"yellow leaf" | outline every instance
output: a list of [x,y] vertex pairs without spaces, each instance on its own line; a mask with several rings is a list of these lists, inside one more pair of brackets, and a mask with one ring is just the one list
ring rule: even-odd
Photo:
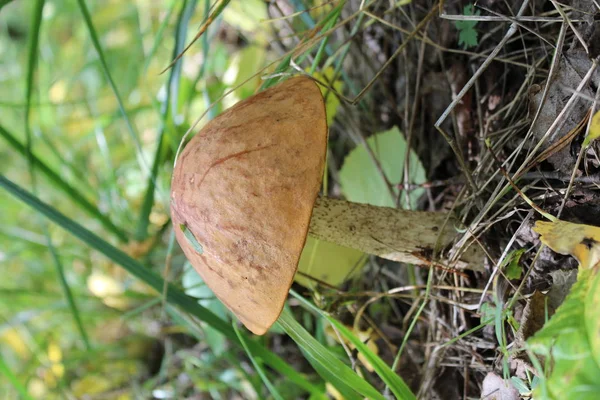
[[51,339],[48,344],[47,349],[47,357],[50,362],[48,368],[44,368],[41,372],[41,376],[42,376],[47,387],[55,387],[58,385],[58,381],[63,377],[65,372],[65,368],[62,362],[62,351],[59,345],[56,341]]
[[600,227],[588,225],[571,223],[564,221],[558,220],[553,222],[537,221],[533,230],[541,235],[540,240],[546,245],[556,252],[565,255],[571,255],[577,259],[581,268],[586,269],[591,268],[596,266],[600,260]]
[[[378,355],[378,347],[375,341],[380,337],[370,328],[364,331],[358,330],[354,328],[348,327],[347,328],[353,331],[351,332],[364,343],[374,354]],[[349,340],[342,335],[338,335],[331,326],[327,326],[325,330],[326,334],[340,343],[340,336],[346,346],[354,351],[355,347],[354,344]],[[364,366],[368,371],[373,372],[374,368],[365,356],[359,351],[357,355],[359,360]]]
[[62,352],[60,348],[57,343],[53,341],[49,343],[48,348],[48,359],[53,363],[59,363],[62,359]]
[[233,27],[249,35],[252,35],[255,43],[257,36],[261,41],[264,39],[267,26],[262,22],[268,18],[267,9],[264,4],[264,1],[258,0],[247,0],[242,2],[232,2],[228,4],[223,11],[223,17],[226,22]]
[[[361,270],[366,261],[366,257],[363,252],[328,242],[315,239],[309,236],[303,249],[298,268],[298,271],[317,279],[330,285],[337,286],[345,281]],[[295,281],[305,287],[312,288],[317,284],[317,282],[301,274],[296,274]]]
[[110,380],[102,375],[93,375],[89,374],[78,380],[75,380],[71,385],[71,389],[74,395],[79,398],[85,395],[90,396],[90,395],[99,394],[107,391],[111,389],[112,385]]
[[[333,122],[338,108],[340,104],[339,98],[327,87],[319,86],[323,95],[325,100],[327,120],[327,125],[330,126]],[[330,85],[336,92],[341,93],[343,89],[343,83],[341,80],[337,79],[333,81],[335,69],[332,67],[328,67],[322,72],[315,72],[313,75],[314,78],[322,82],[331,84]]]
[[0,334],[0,343],[7,346],[13,350],[21,359],[27,359],[30,355],[30,351],[27,344],[18,330],[14,328],[8,328]]
[[102,299],[103,303],[110,307],[121,310],[126,310],[133,304],[132,300],[125,296],[125,287],[123,283],[116,279],[106,274],[99,272],[94,272],[87,278],[87,287],[90,292],[97,297]]
[[329,382],[326,382],[326,392],[335,400],[344,400],[344,398],[342,394],[336,389],[334,385]]
[[312,2],[309,13],[312,18],[316,21],[320,21],[327,17],[328,15],[335,6],[335,4],[332,4],[331,0],[316,0]]
[[230,57],[230,62],[223,79],[224,83],[233,88],[236,88],[234,92],[228,96],[227,101],[232,105],[236,103],[241,99],[249,97],[255,93],[262,83],[260,76],[255,71],[259,70],[264,63],[266,55],[266,50],[264,46],[250,45],[242,49]]
[[62,363],[62,351],[60,347],[56,341],[50,341],[48,345],[47,352],[48,359],[51,363],[51,367],[50,367],[52,374],[55,378],[62,378],[66,369]]
[[588,146],[591,142],[599,137],[600,137],[600,111],[597,111],[592,118],[592,119],[588,136],[585,139],[583,145],[584,148]]
[[52,103],[57,104],[62,103],[65,99],[68,93],[68,86],[66,80],[57,80],[51,87],[48,93],[50,99]]
[[87,278],[87,286],[91,293],[96,296],[102,298],[110,296],[115,296],[123,294],[125,290],[121,282],[120,282],[108,275],[98,272],[94,272]]
[[123,246],[123,250],[130,256],[137,259],[141,258],[149,253],[152,248],[154,244],[154,238],[150,238],[144,241],[131,240],[127,244]]
[[28,383],[27,389],[29,394],[33,397],[39,399],[48,398],[48,388],[43,380],[35,377],[30,379]]

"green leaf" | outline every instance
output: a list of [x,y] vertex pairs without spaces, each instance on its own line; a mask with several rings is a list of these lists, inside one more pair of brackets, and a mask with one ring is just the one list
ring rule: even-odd
[[571,291],[561,306],[543,328],[527,341],[528,348],[535,353],[544,357],[546,368],[545,377],[534,391],[535,399],[576,399],[580,400],[597,399],[600,392],[600,325],[600,273],[594,268],[580,270],[578,280],[573,286]]
[[[315,239],[309,236],[307,240],[299,262],[298,271],[334,286],[338,286],[345,281],[361,270],[366,261],[366,256],[363,252],[328,242]],[[300,274],[295,275],[296,282],[308,288],[314,287],[318,283]]]
[[[323,33],[328,31],[333,28],[341,16],[342,9],[345,2],[340,2],[335,6],[334,6],[320,22],[321,28],[320,32]],[[310,72],[308,73],[312,74],[316,71],[318,66],[322,64],[321,60],[322,60],[325,55],[329,40],[330,35],[325,35],[321,40],[315,56],[311,63]]]
[[344,336],[350,341],[353,345],[365,358],[374,370],[391,389],[398,399],[414,399],[415,397],[403,380],[376,354],[366,345],[351,331],[338,321],[292,290],[291,294],[299,301],[302,306],[311,311],[316,313],[327,320]]
[[[302,352],[304,356],[323,379],[333,385],[337,391],[341,394],[341,398],[345,400],[362,400],[365,398],[357,394],[355,390],[354,390],[341,379],[330,371],[322,366],[313,356],[305,351]],[[323,395],[325,399],[330,399],[330,397]],[[320,397],[316,397],[320,400],[323,399]]]
[[520,265],[519,266],[520,259],[522,255],[525,251],[525,249],[518,249],[509,253],[509,255],[505,258],[504,265],[508,264],[506,267],[505,274],[507,279],[517,279],[521,278],[522,273],[522,269]]
[[[459,31],[459,45],[461,45],[466,49],[472,47],[477,46],[478,42],[478,34],[475,27],[479,21],[456,21],[455,24],[456,27]],[[479,9],[475,13],[473,4],[469,4],[464,7],[463,15],[467,16],[480,15]]]
[[526,383],[521,379],[517,377],[513,376],[510,379],[510,380],[513,386],[518,390],[521,395],[528,394],[530,393],[530,390]]
[[[237,71],[235,78],[230,84],[231,88],[236,88],[233,93],[235,98],[244,99],[254,94],[261,81],[260,76],[255,75],[255,71],[259,70],[264,63],[266,52],[264,47],[256,45],[252,45],[242,49],[231,58],[228,71]],[[238,4],[234,2],[233,4]]]
[[486,302],[481,305],[480,312],[481,316],[480,319],[483,324],[485,324],[494,323],[496,316],[496,307],[493,303]]
[[52,256],[55,265],[59,280],[74,320],[76,326],[80,334],[85,347],[88,351],[92,348],[83,320],[81,313],[72,292],[73,292],[67,280],[64,266],[55,247],[52,242],[47,227],[45,231],[48,243],[48,248]]
[[[29,172],[31,177],[33,190],[36,191],[35,166],[34,157],[31,151],[33,146],[30,119],[36,67],[38,62],[39,44],[39,40],[43,18],[43,11],[46,0],[37,0],[32,15],[31,25],[33,28],[30,35],[29,46],[29,54],[26,81],[26,100],[25,115],[26,149]],[[47,241],[48,248],[52,256],[56,268],[60,283],[66,298],[75,323],[87,350],[91,350],[91,345],[78,308],[70,286],[66,278],[63,265],[56,248],[53,243],[48,229],[44,225],[44,230]]]
[[29,53],[26,80],[26,100],[25,115],[26,147],[30,170],[33,167],[31,151],[32,145],[33,145],[31,136],[30,121],[31,106],[34,86],[34,78],[38,57],[39,48],[38,47],[41,28],[43,19],[42,17],[45,0],[36,0],[31,22],[32,30],[29,41]]
[[[365,203],[378,206],[396,207],[396,198],[400,192],[397,186],[400,182],[404,168],[404,162],[406,150],[406,141],[396,126],[387,131],[376,134],[367,139],[367,144],[380,164],[382,170],[392,187],[393,196],[380,171],[366,149],[362,146],[355,148],[346,158],[340,172],[340,181],[343,192],[348,200],[360,203]],[[415,152],[410,149],[409,156],[409,167],[410,173],[409,182],[413,184],[421,184],[426,182],[426,175],[422,164]],[[417,201],[426,191],[422,188],[416,188],[410,192],[410,208],[415,208]],[[408,207],[402,194],[401,201],[403,208]]]
[[477,46],[478,42],[478,35],[476,30],[470,28],[468,29],[464,29],[459,32],[459,45],[463,46],[464,49],[466,49]]

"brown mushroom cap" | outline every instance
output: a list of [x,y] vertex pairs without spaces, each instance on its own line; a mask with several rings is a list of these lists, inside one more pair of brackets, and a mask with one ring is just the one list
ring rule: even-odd
[[[319,87],[307,77],[296,77],[253,96],[235,105],[208,123],[186,146],[176,164],[171,187],[171,211],[177,239],[189,261],[220,300],[255,334],[263,334],[279,317],[294,277],[306,238],[314,203],[320,189],[326,153],[327,127],[324,102]],[[203,254],[199,253],[180,228],[181,224],[185,226],[202,246]]]

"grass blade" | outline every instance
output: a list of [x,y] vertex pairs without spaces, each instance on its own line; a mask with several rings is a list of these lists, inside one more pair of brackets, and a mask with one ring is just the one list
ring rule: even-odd
[[235,320],[232,325],[235,332],[248,357],[251,361],[256,371],[274,399],[277,400],[284,400],[277,390],[270,381],[261,365],[257,361],[253,356],[251,351],[248,346],[243,336],[239,330],[237,326]]
[[168,69],[172,67],[176,62],[180,60],[191,46],[207,31],[209,27],[219,16],[227,6],[231,0],[219,0],[219,4],[214,5],[214,10],[205,20],[199,29],[198,32],[188,45],[178,54],[175,58],[161,73],[164,73]]
[[46,228],[46,234],[48,243],[48,247],[52,256],[59,278],[60,283],[64,293],[78,330],[85,346],[86,350],[91,350],[91,345],[86,330],[83,324],[81,316],[77,307],[69,285],[66,279],[64,271],[64,267],[57,252],[55,247],[52,243],[49,233]]
[[392,391],[398,399],[416,399],[416,398],[406,383],[378,356],[374,353],[357,337],[351,331],[338,321],[327,314],[306,299],[302,297],[292,290],[291,294],[300,301],[303,306],[312,311],[325,318],[344,336],[352,343],[355,347],[368,361],[372,366],[375,371]]
[[[341,14],[341,12],[345,2],[341,2],[324,18],[324,25],[322,31],[325,32],[331,29],[336,23]],[[309,74],[312,75],[315,73],[317,67],[321,64],[321,60],[323,56],[329,40],[329,36],[325,36],[322,40],[320,44],[316,54],[313,62],[311,66]]]
[[33,399],[28,393],[25,387],[19,382],[17,378],[7,365],[2,357],[0,357],[0,375],[5,376],[15,389],[20,395],[22,399],[33,400]]
[[[32,186],[35,193],[37,187],[35,170],[32,151],[32,139],[30,121],[30,117],[34,83],[34,75],[38,59],[39,43],[39,37],[41,29],[43,11],[45,0],[37,0],[33,11],[31,24],[33,31],[30,36],[28,66],[26,77],[26,94],[25,117],[26,144],[25,149],[27,156],[27,163],[32,182]],[[59,257],[54,246],[50,234],[44,225],[44,230],[48,246],[55,264],[60,283],[68,303],[75,322],[87,350],[91,348],[88,337],[83,325],[71,291],[64,274],[64,269]]]
[[349,367],[336,358],[337,357],[333,354],[313,337],[294,319],[285,308],[277,322],[308,356],[309,361],[317,363],[320,366],[315,368],[320,372],[325,371],[329,374],[325,378],[337,387],[336,383],[341,382],[345,385],[353,389],[356,393],[370,399],[385,400],[385,397],[365,380],[359,376]]
[[[204,307],[198,304],[197,300],[186,295],[178,288],[170,283],[166,284],[161,277],[132,258],[125,253],[99,237],[76,222],[68,218],[57,210],[32,195],[2,175],[0,175],[0,187],[36,211],[52,221],[91,247],[103,254],[115,263],[120,265],[131,274],[160,293],[164,285],[168,287],[166,295],[168,301],[176,305],[205,322],[235,343],[240,345],[237,336],[229,324]],[[298,373],[283,360],[259,343],[250,340],[245,336],[246,342],[254,354],[279,372],[292,382],[311,393],[320,394],[321,390],[308,381],[303,375]]]
[[[31,159],[34,169],[45,175],[53,184],[64,192],[71,200],[77,204],[92,217],[99,221],[108,231],[112,233],[120,240],[124,242],[128,240],[126,233],[116,226],[107,216],[103,214],[75,188],[63,180],[61,176],[49,167],[32,152]],[[10,132],[0,125],[0,136],[7,140],[10,146],[19,153],[25,156],[27,155],[27,148],[15,138]]]
[[261,84],[260,91],[264,90],[272,86],[278,82],[280,78],[278,74],[285,72],[289,67],[291,63],[292,56],[288,55],[282,59],[275,69],[273,73],[273,77],[267,79]]
[[150,50],[145,58],[146,58],[143,69],[142,70],[144,75],[148,69],[150,64],[156,53],[159,45],[163,43],[163,34],[165,29],[168,25],[171,18],[171,16],[179,2],[174,0],[172,0],[167,12],[156,33],[154,36],[153,44]]
[[[167,85],[166,95],[161,105],[161,125],[158,135],[157,145],[151,172],[150,176],[148,177],[147,188],[139,215],[136,233],[136,240],[141,241],[146,238],[149,224],[149,219],[154,201],[154,195],[156,187],[155,183],[159,170],[163,148],[163,140],[167,124],[167,120],[169,113],[169,106],[172,96],[178,99],[181,73],[181,59],[178,59],[169,74]],[[178,18],[173,53],[174,59],[182,51],[185,45],[185,40],[190,19],[193,15],[197,1],[193,0],[189,2],[184,1]],[[178,110],[172,110],[172,116]]]
[[31,175],[33,180],[33,171],[32,154],[31,150],[32,146],[31,133],[29,122],[30,121],[31,99],[33,91],[35,66],[37,63],[39,37],[42,21],[42,14],[45,0],[37,0],[33,11],[31,24],[32,30],[30,37],[29,46],[28,66],[26,78],[26,96],[25,119],[26,145],[26,152]]
[[407,399],[411,400],[416,398],[412,392],[400,376],[393,372],[389,366],[385,364],[381,358],[374,353],[358,338],[348,329],[338,321],[333,318],[326,316],[329,322],[349,340],[368,361],[382,380],[386,383],[397,399]]
[[77,0],[81,12],[84,18],[85,24],[88,29],[92,43],[97,53],[100,64],[118,104],[118,107],[127,127],[127,129],[134,143],[136,150],[136,156],[144,174],[151,175],[150,169],[145,160],[141,143],[139,138],[127,113],[119,91],[113,79],[109,69],[99,40],[88,9],[85,0]]

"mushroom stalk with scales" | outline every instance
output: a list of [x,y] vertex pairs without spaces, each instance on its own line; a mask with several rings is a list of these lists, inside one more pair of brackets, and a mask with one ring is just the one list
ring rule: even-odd
[[[211,121],[186,145],[174,168],[171,192],[171,211],[176,233],[176,237],[188,260],[219,299],[255,334],[263,334],[279,317],[293,280],[308,232],[318,238],[396,261],[427,265],[437,243],[441,249],[449,247],[456,235],[454,218],[444,225],[448,215],[444,213],[399,210],[318,197],[324,168],[327,143],[327,127],[324,101],[317,83],[306,77],[296,77],[238,103]],[[463,267],[472,259],[480,259],[476,253],[460,260]]]

